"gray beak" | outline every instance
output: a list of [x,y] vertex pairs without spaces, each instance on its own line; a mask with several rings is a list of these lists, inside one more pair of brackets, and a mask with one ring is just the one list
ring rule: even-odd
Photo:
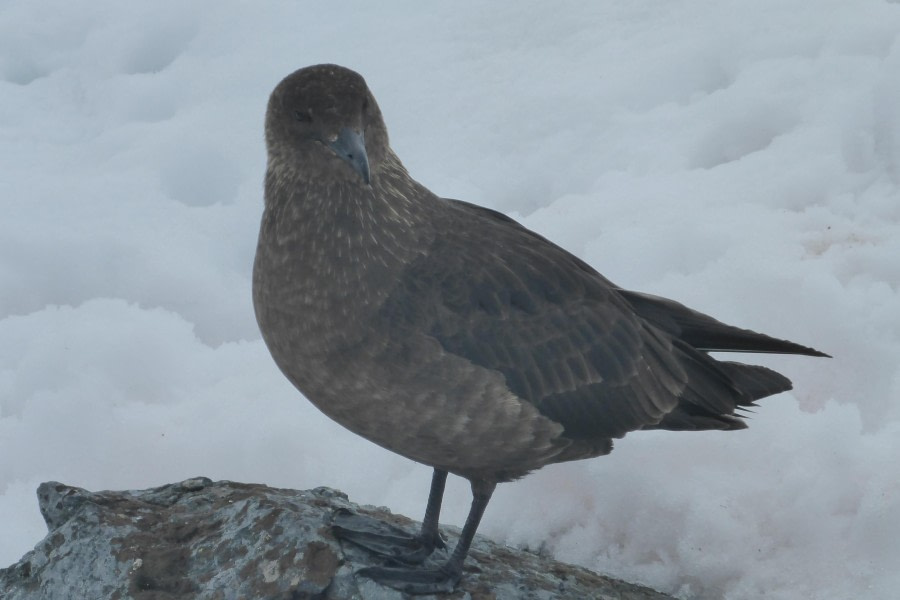
[[336,140],[328,144],[332,151],[349,164],[362,178],[366,184],[370,184],[370,175],[368,159],[365,147],[364,135],[349,128],[343,128],[340,132]]

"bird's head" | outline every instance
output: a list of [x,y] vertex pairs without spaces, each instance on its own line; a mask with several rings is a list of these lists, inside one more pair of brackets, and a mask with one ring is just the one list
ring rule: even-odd
[[286,166],[308,179],[350,181],[363,185],[369,185],[388,149],[387,132],[379,109],[363,78],[354,71],[335,65],[325,64],[303,68],[289,75],[279,83],[271,94],[266,115],[265,131],[270,163],[275,162],[282,167]]

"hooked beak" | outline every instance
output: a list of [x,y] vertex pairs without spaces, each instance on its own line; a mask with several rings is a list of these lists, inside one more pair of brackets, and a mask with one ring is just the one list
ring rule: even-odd
[[364,135],[361,133],[345,127],[340,132],[337,138],[332,142],[328,143],[328,147],[339,157],[348,163],[362,178],[367,185],[370,183],[370,175],[368,158],[366,153]]

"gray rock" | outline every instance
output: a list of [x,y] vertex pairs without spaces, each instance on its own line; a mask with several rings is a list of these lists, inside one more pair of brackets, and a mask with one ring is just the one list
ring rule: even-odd
[[[412,532],[419,529],[415,522],[381,508],[354,505],[343,493],[328,488],[300,491],[197,478],[148,490],[93,492],[55,482],[43,483],[38,490],[40,509],[49,529],[47,536],[17,563],[0,571],[0,597],[4,600],[72,599],[109,600],[244,599],[345,600],[399,600],[407,596],[354,574],[357,569],[379,563],[378,558],[350,544],[342,544],[332,536],[329,523],[335,510],[345,509],[382,519]],[[531,553],[502,546],[477,535],[459,591],[443,597],[459,600],[544,600],[568,598],[659,600],[671,597]],[[460,531],[454,527],[441,528],[453,547]]]

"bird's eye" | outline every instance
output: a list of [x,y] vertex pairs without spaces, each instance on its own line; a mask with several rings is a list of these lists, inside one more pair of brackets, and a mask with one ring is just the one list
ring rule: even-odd
[[307,112],[303,112],[299,110],[294,110],[294,116],[297,121],[305,123],[309,123],[312,122],[312,116]]
[[367,98],[363,100],[362,108],[363,112],[367,112],[369,107],[368,99]]

